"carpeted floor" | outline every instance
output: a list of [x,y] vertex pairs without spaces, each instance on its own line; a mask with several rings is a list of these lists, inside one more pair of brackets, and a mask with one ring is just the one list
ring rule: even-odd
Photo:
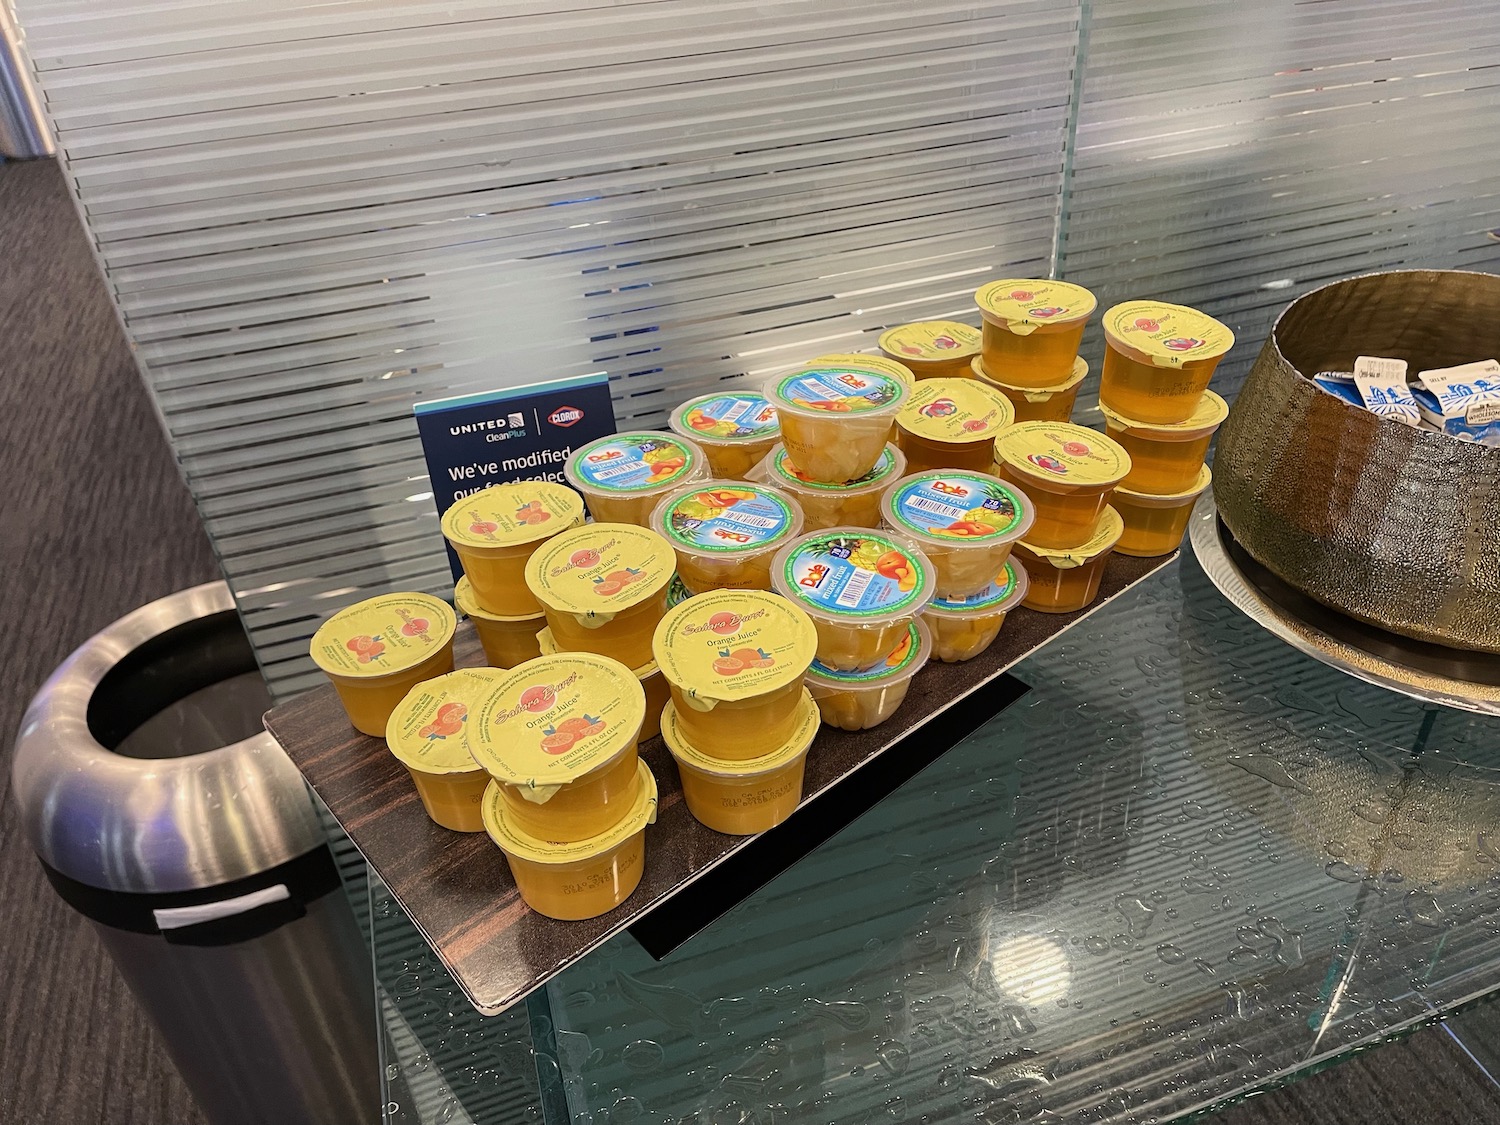
[[[0,164],[0,478],[5,487],[0,537],[0,619],[9,635],[0,653],[0,738],[9,739],[33,690],[73,647],[115,617],[155,597],[216,577],[216,567],[130,357],[58,170],[53,163]],[[202,1120],[147,1023],[85,925],[61,905],[44,882],[10,807],[7,767],[0,806],[0,899],[5,911],[0,967],[0,1120],[8,1125],[191,1125]],[[1214,1116],[1214,1125],[1404,1125],[1408,1122],[1468,1122],[1500,1119],[1500,1091],[1446,1030],[1436,1027]],[[371,1105],[369,1124],[379,1120],[379,1107]]]

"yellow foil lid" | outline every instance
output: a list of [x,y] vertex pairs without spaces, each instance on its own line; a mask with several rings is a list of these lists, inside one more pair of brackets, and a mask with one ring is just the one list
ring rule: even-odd
[[618,846],[655,822],[658,799],[657,784],[647,764],[642,760],[638,765],[638,795],[630,810],[622,820],[606,832],[580,841],[564,843],[543,840],[520,831],[512,825],[498,784],[493,780],[486,789],[481,802],[481,814],[485,830],[495,844],[507,853],[532,862],[547,864],[568,864],[587,860]]
[[1014,425],[1004,430],[995,440],[996,460],[1027,477],[1043,482],[1066,485],[1106,487],[1123,479],[1131,470],[1131,459],[1124,448],[1098,431],[1070,423],[1043,421],[1031,421]]
[[571,488],[545,481],[525,481],[492,486],[456,501],[444,514],[441,525],[443,535],[451,543],[467,547],[486,548],[510,547],[544,539],[581,521],[584,513],[582,497]]
[[669,750],[677,760],[702,772],[726,778],[741,778],[775,771],[794,761],[808,750],[815,738],[820,724],[819,708],[805,687],[797,707],[797,726],[786,742],[766,755],[747,760],[731,761],[715,758],[700,751],[687,740],[681,728],[679,715],[675,704],[669,703],[662,715],[662,737]]
[[799,366],[804,369],[824,367],[850,367],[890,375],[900,379],[909,384],[915,383],[915,376],[910,368],[895,360],[886,356],[862,353],[829,353],[807,361]]
[[719,701],[737,701],[772,692],[802,678],[816,651],[817,637],[813,622],[803,610],[778,595],[761,591],[719,590],[692,597],[669,610],[654,632],[653,653],[663,675],[706,711]]
[[1211,391],[1205,391],[1192,415],[1184,421],[1176,423],[1150,423],[1130,418],[1100,403],[1100,410],[1111,424],[1130,433],[1165,441],[1177,440],[1184,441],[1191,440],[1213,431],[1228,417],[1229,406],[1222,397]]
[[1106,505],[1089,540],[1078,547],[1064,549],[1039,547],[1022,541],[1018,544],[1019,548],[1059,569],[1072,569],[1083,565],[1114,548],[1124,532],[1124,521],[1113,506]]
[[897,360],[908,358],[914,362],[953,361],[978,354],[981,344],[980,330],[959,322],[941,320],[917,322],[889,329],[878,338],[878,343],[883,352]]
[[551,610],[606,622],[616,614],[653,596],[669,583],[676,568],[676,557],[671,544],[651,530],[628,524],[594,523],[566,531],[541,545],[526,563],[526,582],[533,595]]
[[408,670],[432,656],[452,640],[456,626],[455,612],[441,599],[422,593],[396,593],[365,600],[340,610],[320,626],[310,642],[310,655],[319,668],[327,673],[346,678],[378,677]]
[[969,378],[935,378],[919,382],[913,389],[906,405],[897,416],[897,425],[909,433],[928,440],[949,443],[964,443],[989,439],[1014,422],[1014,406],[1002,392]]
[[1096,309],[1097,301],[1093,294],[1083,287],[1056,280],[1044,279],[1003,279],[986,284],[976,291],[974,300],[985,319],[1002,325],[1015,335],[1028,335],[1041,326],[1072,322],[1087,318]]
[[645,715],[645,696],[636,674],[615,660],[589,653],[559,653],[527,661],[499,675],[488,693],[479,700],[469,739],[473,757],[494,779],[534,791],[544,800],[557,788],[615,760],[636,741]]
[[393,756],[412,769],[430,774],[477,773],[481,768],[471,754],[468,735],[477,704],[494,687],[502,674],[492,669],[465,669],[443,675],[417,685],[404,697],[391,714],[386,730],[386,742]]
[[1208,315],[1187,307],[1156,301],[1137,300],[1114,305],[1104,315],[1102,323],[1108,338],[1144,355],[1152,364],[1162,367],[1180,367],[1185,363],[1215,358],[1224,355],[1234,344],[1234,335],[1229,328]]
[[475,618],[490,622],[511,623],[536,620],[539,630],[545,623],[545,614],[539,611],[535,614],[516,616],[504,616],[493,614],[480,607],[473,593],[472,586],[468,576],[459,578],[454,590],[454,603],[459,613],[468,618]]

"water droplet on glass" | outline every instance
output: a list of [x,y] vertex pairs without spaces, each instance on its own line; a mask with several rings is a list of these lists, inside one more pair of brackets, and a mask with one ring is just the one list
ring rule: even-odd
[[1360,883],[1364,877],[1361,872],[1344,861],[1333,861],[1326,865],[1324,869],[1326,874],[1335,880],[1347,883]]
[[877,1059],[884,1070],[893,1077],[898,1077],[906,1072],[910,1063],[910,1055],[908,1049],[903,1045],[894,1041],[886,1041],[878,1046],[875,1053]]
[[847,1001],[825,1002],[815,998],[810,998],[803,1001],[814,1014],[827,1018],[850,1030],[859,1030],[869,1025],[871,1018],[870,1010],[864,1003]]
[[1179,948],[1169,943],[1165,943],[1157,946],[1156,951],[1157,955],[1161,961],[1167,964],[1177,964],[1187,960],[1187,954]]
[[1122,894],[1115,899],[1116,910],[1124,920],[1127,932],[1132,937],[1140,937],[1149,930],[1156,914],[1156,908],[1139,897]]
[[1277,918],[1265,918],[1258,923],[1259,933],[1273,941],[1272,956],[1276,962],[1284,967],[1291,968],[1299,967],[1303,962],[1303,954],[1301,946],[1301,933],[1287,928]]
[[1204,959],[1198,958],[1193,962],[1196,969],[1201,973],[1210,977],[1217,977],[1217,971],[1211,963]]
[[1092,935],[1084,941],[1084,948],[1092,954],[1099,955],[1107,953],[1110,947],[1109,941],[1104,937],[1097,935]]
[[1407,893],[1404,903],[1406,914],[1414,924],[1429,928],[1438,929],[1445,925],[1448,917],[1432,895],[1424,892],[1414,890]]
[[1312,794],[1310,788],[1292,777],[1281,763],[1268,755],[1258,754],[1232,754],[1227,759],[1229,763],[1278,787],[1292,789],[1305,794]]
[[1015,1006],[1005,1006],[1001,1011],[1001,1018],[1009,1034],[1017,1038],[1025,1037],[1035,1033],[1036,1027],[1023,1007]]
[[643,1039],[628,1043],[622,1050],[622,1059],[628,1069],[635,1073],[642,1074],[658,1070],[664,1061],[665,1054],[661,1045],[653,1040]]

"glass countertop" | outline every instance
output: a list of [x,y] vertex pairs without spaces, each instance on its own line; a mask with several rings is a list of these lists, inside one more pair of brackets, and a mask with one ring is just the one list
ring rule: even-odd
[[1233,610],[1186,555],[1014,669],[1030,692],[832,840],[659,963],[624,934],[556,978],[524,1006],[490,1020],[476,1015],[377,881],[372,888],[373,940],[386,1013],[387,1117],[391,1122],[720,1123],[1159,1121],[1202,1110],[1312,1070],[1354,1049],[1383,1041],[1500,985],[1500,721],[1422,704],[1348,678],[1298,654]]

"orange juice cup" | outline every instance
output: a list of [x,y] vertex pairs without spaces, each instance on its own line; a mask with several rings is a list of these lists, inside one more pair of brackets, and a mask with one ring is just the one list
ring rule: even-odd
[[693,597],[670,610],[657,628],[653,643],[656,662],[666,680],[684,737],[704,754],[724,761],[741,761],[769,754],[790,739],[796,725],[802,676],[813,657],[818,639],[809,615],[781,597],[762,591],[718,591]]
[[994,437],[1014,421],[1014,408],[1004,394],[977,380],[940,377],[923,380],[913,390],[905,406],[897,416],[896,443],[906,457],[908,474],[934,469],[964,469],[988,474],[994,461]]
[[931,632],[922,617],[909,622],[895,649],[870,667],[854,671],[836,671],[814,661],[804,681],[817,706],[823,723],[840,729],[852,731],[872,728],[890,718],[905,699],[913,677],[927,664],[931,650]]
[[1118,487],[1152,495],[1176,495],[1192,488],[1203,466],[1214,432],[1228,415],[1227,402],[1212,391],[1205,391],[1192,416],[1180,423],[1153,424],[1126,417],[1107,407],[1100,406],[1106,422],[1106,434],[1126,449],[1131,458],[1132,469]]
[[820,368],[849,368],[894,376],[909,385],[916,383],[916,376],[910,366],[884,355],[861,353],[826,353],[798,365],[801,370]]
[[[640,682],[645,698],[645,714],[639,736],[641,743],[660,734],[661,715],[670,698],[668,686],[657,665],[653,662],[631,670]],[[543,627],[537,637],[543,655],[554,655],[559,652],[550,630]]]
[[559,651],[599,653],[635,669],[651,661],[651,635],[666,609],[666,589],[675,571],[676,557],[669,542],[646,528],[623,524],[596,523],[571,530],[551,540],[531,556],[525,579],[541,605]]
[[766,385],[765,396],[776,409],[781,423],[783,444],[801,471],[814,480],[836,484],[857,479],[873,470],[891,436],[895,418],[907,401],[910,385],[893,375],[850,367],[818,367],[775,378]]
[[1099,390],[1100,405],[1138,422],[1157,424],[1182,423],[1193,416],[1222,356],[1234,345],[1233,332],[1217,320],[1191,308],[1154,301],[1130,301],[1110,307],[1103,319],[1106,349]]
[[935,572],[934,597],[963,598],[987,588],[1004,565],[1014,543],[1028,533],[1036,514],[1031,502],[1021,490],[986,473],[939,469],[909,476],[891,485],[881,499],[885,523],[917,543],[931,562]]
[[453,670],[453,641],[457,620],[453,610],[441,599],[422,593],[397,593],[360,601],[337,612],[320,626],[310,642],[310,656],[332,683],[352,725],[363,734],[383,737],[392,711],[415,685]]
[[509,668],[541,654],[536,634],[546,625],[545,616],[539,608],[533,615],[510,617],[491,614],[479,607],[473,593],[469,578],[465,576],[455,585],[454,600],[457,611],[472,621],[489,665],[496,668]]
[[772,580],[776,590],[810,617],[817,634],[816,659],[834,672],[864,669],[886,658],[906,636],[908,626],[932,598],[936,570],[923,551],[910,540],[889,530],[839,526],[803,535],[782,549],[773,561]]
[[460,832],[482,832],[481,801],[490,776],[472,758],[468,741],[469,723],[479,701],[493,688],[497,673],[488,669],[463,669],[421,683],[408,692],[392,713],[384,735],[391,754],[407,768],[427,815],[441,827]]
[[1024,540],[1034,546],[1067,550],[1079,547],[1090,539],[1113,490],[1130,471],[1131,459],[1122,447],[1095,430],[1069,423],[1031,422],[1012,426],[997,437],[995,475],[1023,490],[1035,506],[1035,521]]
[[1073,372],[1067,381],[1053,388],[1037,389],[1008,384],[991,377],[983,365],[982,358],[976,357],[972,364],[972,374],[984,383],[1001,391],[1011,403],[1015,413],[1014,422],[1039,421],[1070,421],[1081,383],[1090,371],[1087,363],[1081,356],[1075,360]]
[[1211,484],[1211,470],[1204,465],[1191,488],[1175,494],[1155,496],[1118,487],[1112,499],[1112,504],[1118,511],[1124,523],[1124,531],[1115,548],[1120,554],[1149,557],[1170,553],[1180,546],[1197,499]]
[[442,519],[442,532],[462,564],[476,605],[490,615],[513,618],[538,615],[542,610],[524,583],[525,564],[538,545],[555,534],[583,523],[583,502],[579,494],[564,486],[540,480],[490,486],[449,506]]
[[580,920],[599,916],[622,904],[638,886],[644,870],[645,828],[655,821],[658,794],[655,780],[645,762],[639,762],[634,787],[636,798],[624,817],[610,829],[589,839],[573,842],[548,841],[518,829],[499,784],[492,781],[482,805],[485,831],[504,853],[522,899],[534,912],[559,920]]
[[770,589],[771,558],[783,543],[800,533],[804,521],[800,507],[790,495],[770,485],[750,481],[707,480],[667,493],[650,516],[652,529],[671,543],[676,553],[678,578],[689,591],[703,593],[716,589]]
[[572,452],[563,469],[569,483],[583,495],[594,521],[646,525],[651,511],[664,494],[681,485],[708,477],[708,460],[702,449],[689,439],[656,431],[638,431],[609,436],[589,443]]
[[895,445],[889,444],[873,469],[862,478],[841,485],[814,481],[804,475],[794,464],[783,446],[778,444],[771,453],[752,473],[752,479],[772,484],[795,499],[803,512],[803,532],[838,526],[877,527],[881,521],[880,498],[886,486],[906,473],[906,458]]
[[715,479],[744,480],[749,471],[765,457],[780,438],[780,428],[775,409],[756,391],[722,391],[693,398],[679,405],[670,415],[669,424],[673,431],[690,439],[702,449],[708,460],[709,474]]
[[983,367],[992,378],[1013,386],[1029,388],[1057,388],[1072,378],[1084,329],[1097,304],[1094,295],[1084,288],[1061,281],[1041,279],[1006,279],[986,284],[976,291],[974,299],[983,319],[982,342]]
[[636,797],[638,742],[645,711],[645,696],[636,674],[616,661],[586,653],[559,653],[534,660],[497,675],[489,691],[478,700],[469,734],[469,750],[475,761],[496,781],[509,821],[517,830],[550,841],[573,842],[595,836],[614,826],[630,809]]
[[995,640],[1009,611],[1024,600],[1030,585],[1026,570],[1012,556],[990,584],[976,594],[957,599],[935,598],[924,611],[923,619],[932,632],[933,658],[944,662],[959,662],[971,659],[983,653]]
[[1030,584],[1023,606],[1042,612],[1067,613],[1082,609],[1097,597],[1105,566],[1124,530],[1124,523],[1114,507],[1105,507],[1095,533],[1088,542],[1075,549],[1065,550],[1036,547],[1024,541],[1016,544],[1015,555],[1026,568]]
[[969,325],[953,321],[924,321],[899,326],[888,330],[879,337],[878,344],[885,356],[908,367],[919,381],[932,378],[973,378],[969,362],[980,354],[981,336],[979,331]]
[[663,717],[663,740],[677,764],[686,804],[692,816],[711,830],[732,835],[747,835],[764,831],[786,820],[797,807],[802,797],[806,757],[818,728],[818,711],[806,690],[799,690],[796,726],[786,742],[763,756],[746,760],[725,760],[702,752],[686,737],[676,705],[669,704]]

